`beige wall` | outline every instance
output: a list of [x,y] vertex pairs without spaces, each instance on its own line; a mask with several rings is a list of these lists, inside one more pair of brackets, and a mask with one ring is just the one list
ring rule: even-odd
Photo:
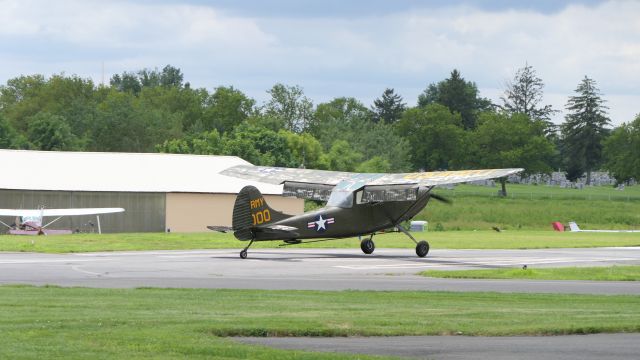
[[[166,193],[166,227],[173,232],[204,232],[208,231],[206,225],[227,226],[231,226],[233,208],[236,196],[235,194],[211,194],[189,193]],[[304,200],[274,195],[264,195],[265,199],[270,207],[288,214],[294,215],[303,213],[304,209]]]

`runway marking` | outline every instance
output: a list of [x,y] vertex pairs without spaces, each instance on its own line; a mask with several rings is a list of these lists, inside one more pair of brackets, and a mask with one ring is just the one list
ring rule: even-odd
[[572,263],[594,262],[592,263],[611,261],[640,261],[640,259],[600,258],[595,258],[575,259],[571,258],[549,259],[540,259],[532,258],[530,259],[506,259],[499,261],[470,261],[466,259],[447,259],[440,263],[408,264],[403,263],[397,264],[365,264],[361,265],[357,264],[349,265],[334,265],[333,268],[340,268],[354,270],[396,269],[429,267],[434,268],[466,267],[479,266],[514,267],[512,266],[549,264],[564,263]]
[[354,270],[361,270],[384,269],[401,269],[418,268],[439,267],[439,264],[397,264],[399,265],[391,264],[386,264],[384,265],[337,265],[332,267]]
[[97,276],[101,276],[103,275],[102,273],[98,273],[85,270],[79,268],[80,265],[73,265],[71,268],[75,271],[91,275]]
[[84,262],[103,261],[107,261],[111,259],[38,259],[30,260],[26,259],[24,260],[0,260],[0,264],[24,264],[47,263],[65,263]]
[[150,251],[128,252],[99,253],[75,253],[74,256],[93,257],[111,257],[137,256],[156,255],[160,256],[183,255],[193,255],[197,254],[208,255],[217,255],[223,253],[236,252],[232,249],[225,249],[223,250],[217,250],[195,251],[173,251],[169,250],[165,251]]

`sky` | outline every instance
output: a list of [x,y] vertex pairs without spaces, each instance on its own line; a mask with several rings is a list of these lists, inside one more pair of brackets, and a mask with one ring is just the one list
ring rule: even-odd
[[[488,0],[484,1],[342,0],[246,0],[192,1],[152,0],[124,1],[60,0],[56,1],[0,0],[0,85],[19,75],[64,73],[107,83],[113,74],[149,68],[161,68],[168,64],[179,67],[193,87],[213,88],[232,85],[261,103],[268,98],[267,90],[277,83],[301,86],[307,96],[317,104],[342,96],[352,96],[369,105],[387,88],[394,88],[410,106],[414,106],[420,93],[430,84],[446,79],[453,68],[458,69],[466,80],[475,81],[482,95],[499,103],[506,84],[525,63],[531,65],[546,84],[544,101],[560,111],[585,75],[596,81],[609,107],[609,115],[614,125],[632,121],[640,108],[640,1],[522,1]],[[567,112],[562,112],[553,120],[560,123]]]

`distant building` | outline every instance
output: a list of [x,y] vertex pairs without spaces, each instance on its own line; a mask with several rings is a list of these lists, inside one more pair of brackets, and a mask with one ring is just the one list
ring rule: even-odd
[[[0,208],[35,208],[42,206],[50,208],[97,207],[124,207],[125,213],[104,215],[100,217],[102,232],[205,232],[207,225],[230,226],[234,201],[237,193],[246,185],[254,185],[263,193],[271,206],[286,213],[299,214],[303,212],[304,200],[282,197],[282,186],[254,182],[220,175],[219,172],[232,166],[249,163],[237,157],[225,156],[131,153],[59,152],[12,150],[0,150]],[[92,232],[95,227],[95,216],[64,217],[50,227]],[[9,224],[14,221],[3,216],[2,221]]]

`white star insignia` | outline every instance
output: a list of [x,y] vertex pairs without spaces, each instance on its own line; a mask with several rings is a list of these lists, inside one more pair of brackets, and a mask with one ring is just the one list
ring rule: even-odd
[[320,215],[318,220],[315,222],[317,225],[318,226],[317,231],[322,230],[320,229],[326,230],[326,224],[325,226],[326,221],[327,220],[323,219],[321,215]]

